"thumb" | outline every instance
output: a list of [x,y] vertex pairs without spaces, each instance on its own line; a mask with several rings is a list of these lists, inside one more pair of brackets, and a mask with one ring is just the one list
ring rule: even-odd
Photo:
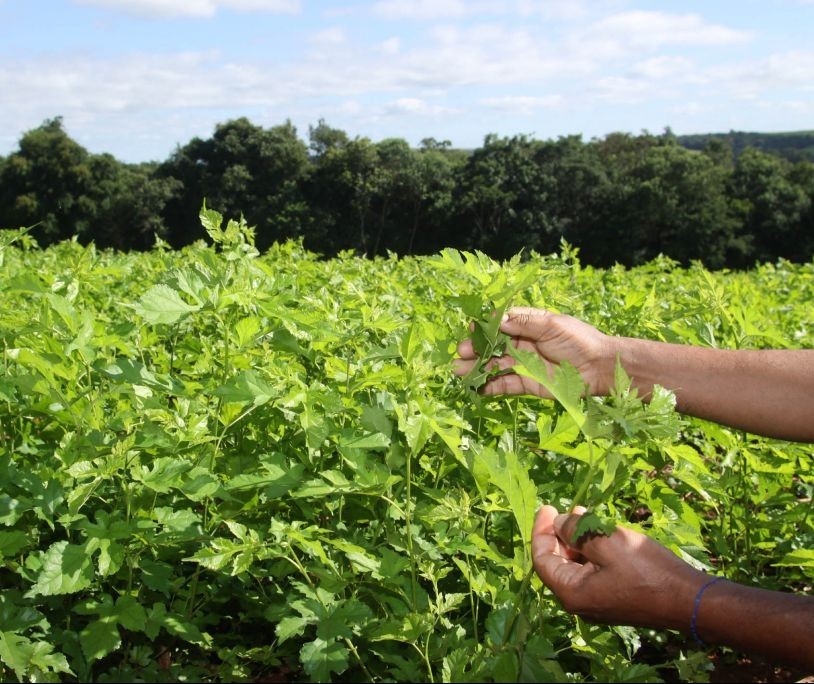
[[560,541],[551,523],[556,511],[551,507],[545,506],[538,514],[531,540],[532,557],[535,570],[543,583],[551,589],[558,598],[562,599],[568,596],[573,589],[583,583],[588,575],[596,571],[596,567],[590,563],[584,565],[570,559],[567,548]]

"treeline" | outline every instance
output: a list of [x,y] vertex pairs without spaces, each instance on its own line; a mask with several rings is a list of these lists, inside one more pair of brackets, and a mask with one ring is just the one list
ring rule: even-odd
[[688,135],[677,136],[678,143],[690,149],[702,150],[713,140],[722,142],[731,147],[736,158],[746,149],[751,148],[775,154],[792,161],[798,161],[805,160],[814,162],[814,131],[802,131],[779,133],[767,133],[736,131],[732,130],[727,133],[719,133]]
[[244,216],[256,229],[256,242],[261,251],[276,241],[300,238],[307,248],[328,257],[346,249],[365,255],[433,253],[446,246],[481,250],[499,260],[523,250],[547,253],[558,250],[562,238],[579,248],[583,262],[599,266],[640,264],[662,253],[682,263],[698,259],[711,268],[740,268],[780,258],[807,262],[814,254],[814,163],[791,161],[750,147],[736,152],[730,141],[710,137],[701,150],[686,149],[669,130],[660,135],[613,134],[586,142],[578,135],[543,141],[521,135],[510,137],[486,136],[482,147],[467,151],[451,149],[449,142],[426,138],[417,149],[400,139],[372,140],[351,136],[321,121],[310,129],[305,142],[290,123],[263,129],[243,117],[217,126],[211,138],[190,140],[162,163],[124,164],[108,154],[92,154],[67,135],[58,117],[22,135],[18,150],[0,161],[0,228],[37,225],[33,232],[42,245],[76,236],[79,241],[126,250],[151,248],[157,236],[176,248],[205,237],[197,217],[203,202],[230,217]]

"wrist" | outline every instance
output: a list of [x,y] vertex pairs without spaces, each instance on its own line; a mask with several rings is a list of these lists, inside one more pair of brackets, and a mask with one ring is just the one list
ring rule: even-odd
[[618,359],[626,373],[631,379],[632,385],[638,390],[640,398],[649,401],[654,384],[658,384],[658,370],[655,363],[659,356],[653,348],[654,342],[635,338],[623,337],[615,337],[613,345],[613,358],[611,362],[609,389],[613,387],[616,363]]
[[690,633],[693,623],[693,616],[697,614],[696,602],[702,589],[709,583],[716,578],[700,571],[687,567],[685,572],[677,572],[673,577],[664,594],[666,605],[662,610],[665,622],[663,628],[678,630],[684,633]]
[[630,370],[634,360],[637,356],[633,348],[638,340],[617,336],[606,336],[598,364],[598,380],[596,390],[594,394],[602,396],[608,395],[614,389],[617,360],[621,363],[627,374],[631,377],[633,376]]

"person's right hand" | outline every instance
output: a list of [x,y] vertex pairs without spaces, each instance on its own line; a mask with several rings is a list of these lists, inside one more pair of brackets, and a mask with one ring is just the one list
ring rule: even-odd
[[[605,335],[590,325],[573,317],[533,308],[513,308],[508,311],[499,329],[511,338],[510,344],[521,350],[533,351],[540,355],[550,369],[565,360],[576,367],[583,379],[588,384],[590,395],[606,395],[612,386],[616,354],[613,342],[615,338]],[[532,394],[546,398],[552,398],[545,388],[532,380],[512,373],[491,377],[484,386],[482,392],[489,395],[502,394]],[[457,346],[460,358],[455,361],[455,374],[464,376],[478,361],[471,339],[466,339]],[[491,361],[489,368],[497,367],[502,370],[510,369],[516,362],[510,355],[506,354]]]
[[708,578],[665,548],[645,535],[620,526],[610,535],[585,535],[577,541],[572,538],[584,508],[578,507],[572,515],[560,514],[553,506],[543,506],[538,512],[532,534],[531,548],[535,570],[543,583],[551,589],[566,611],[576,614],[594,622],[687,630],[690,624],[694,596]]

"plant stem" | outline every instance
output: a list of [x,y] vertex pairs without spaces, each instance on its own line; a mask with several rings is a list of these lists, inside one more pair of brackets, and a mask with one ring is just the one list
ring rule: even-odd
[[531,580],[535,573],[534,566],[527,571],[522,581],[514,600],[512,608],[512,614],[510,619],[506,624],[504,628],[503,643],[506,644],[511,636],[513,630],[520,610],[520,606]]
[[411,581],[412,607],[414,611],[417,609],[417,591],[416,564],[413,545],[412,532],[412,458],[413,456],[412,449],[409,449],[407,454],[406,463],[406,490],[405,513],[405,520],[407,535],[407,546],[410,559]]
[[577,506],[581,505],[594,476],[596,468],[594,456],[593,444],[591,440],[588,440],[589,454],[589,467],[587,472],[584,477],[578,490],[572,501],[571,510],[568,512],[573,513]]

